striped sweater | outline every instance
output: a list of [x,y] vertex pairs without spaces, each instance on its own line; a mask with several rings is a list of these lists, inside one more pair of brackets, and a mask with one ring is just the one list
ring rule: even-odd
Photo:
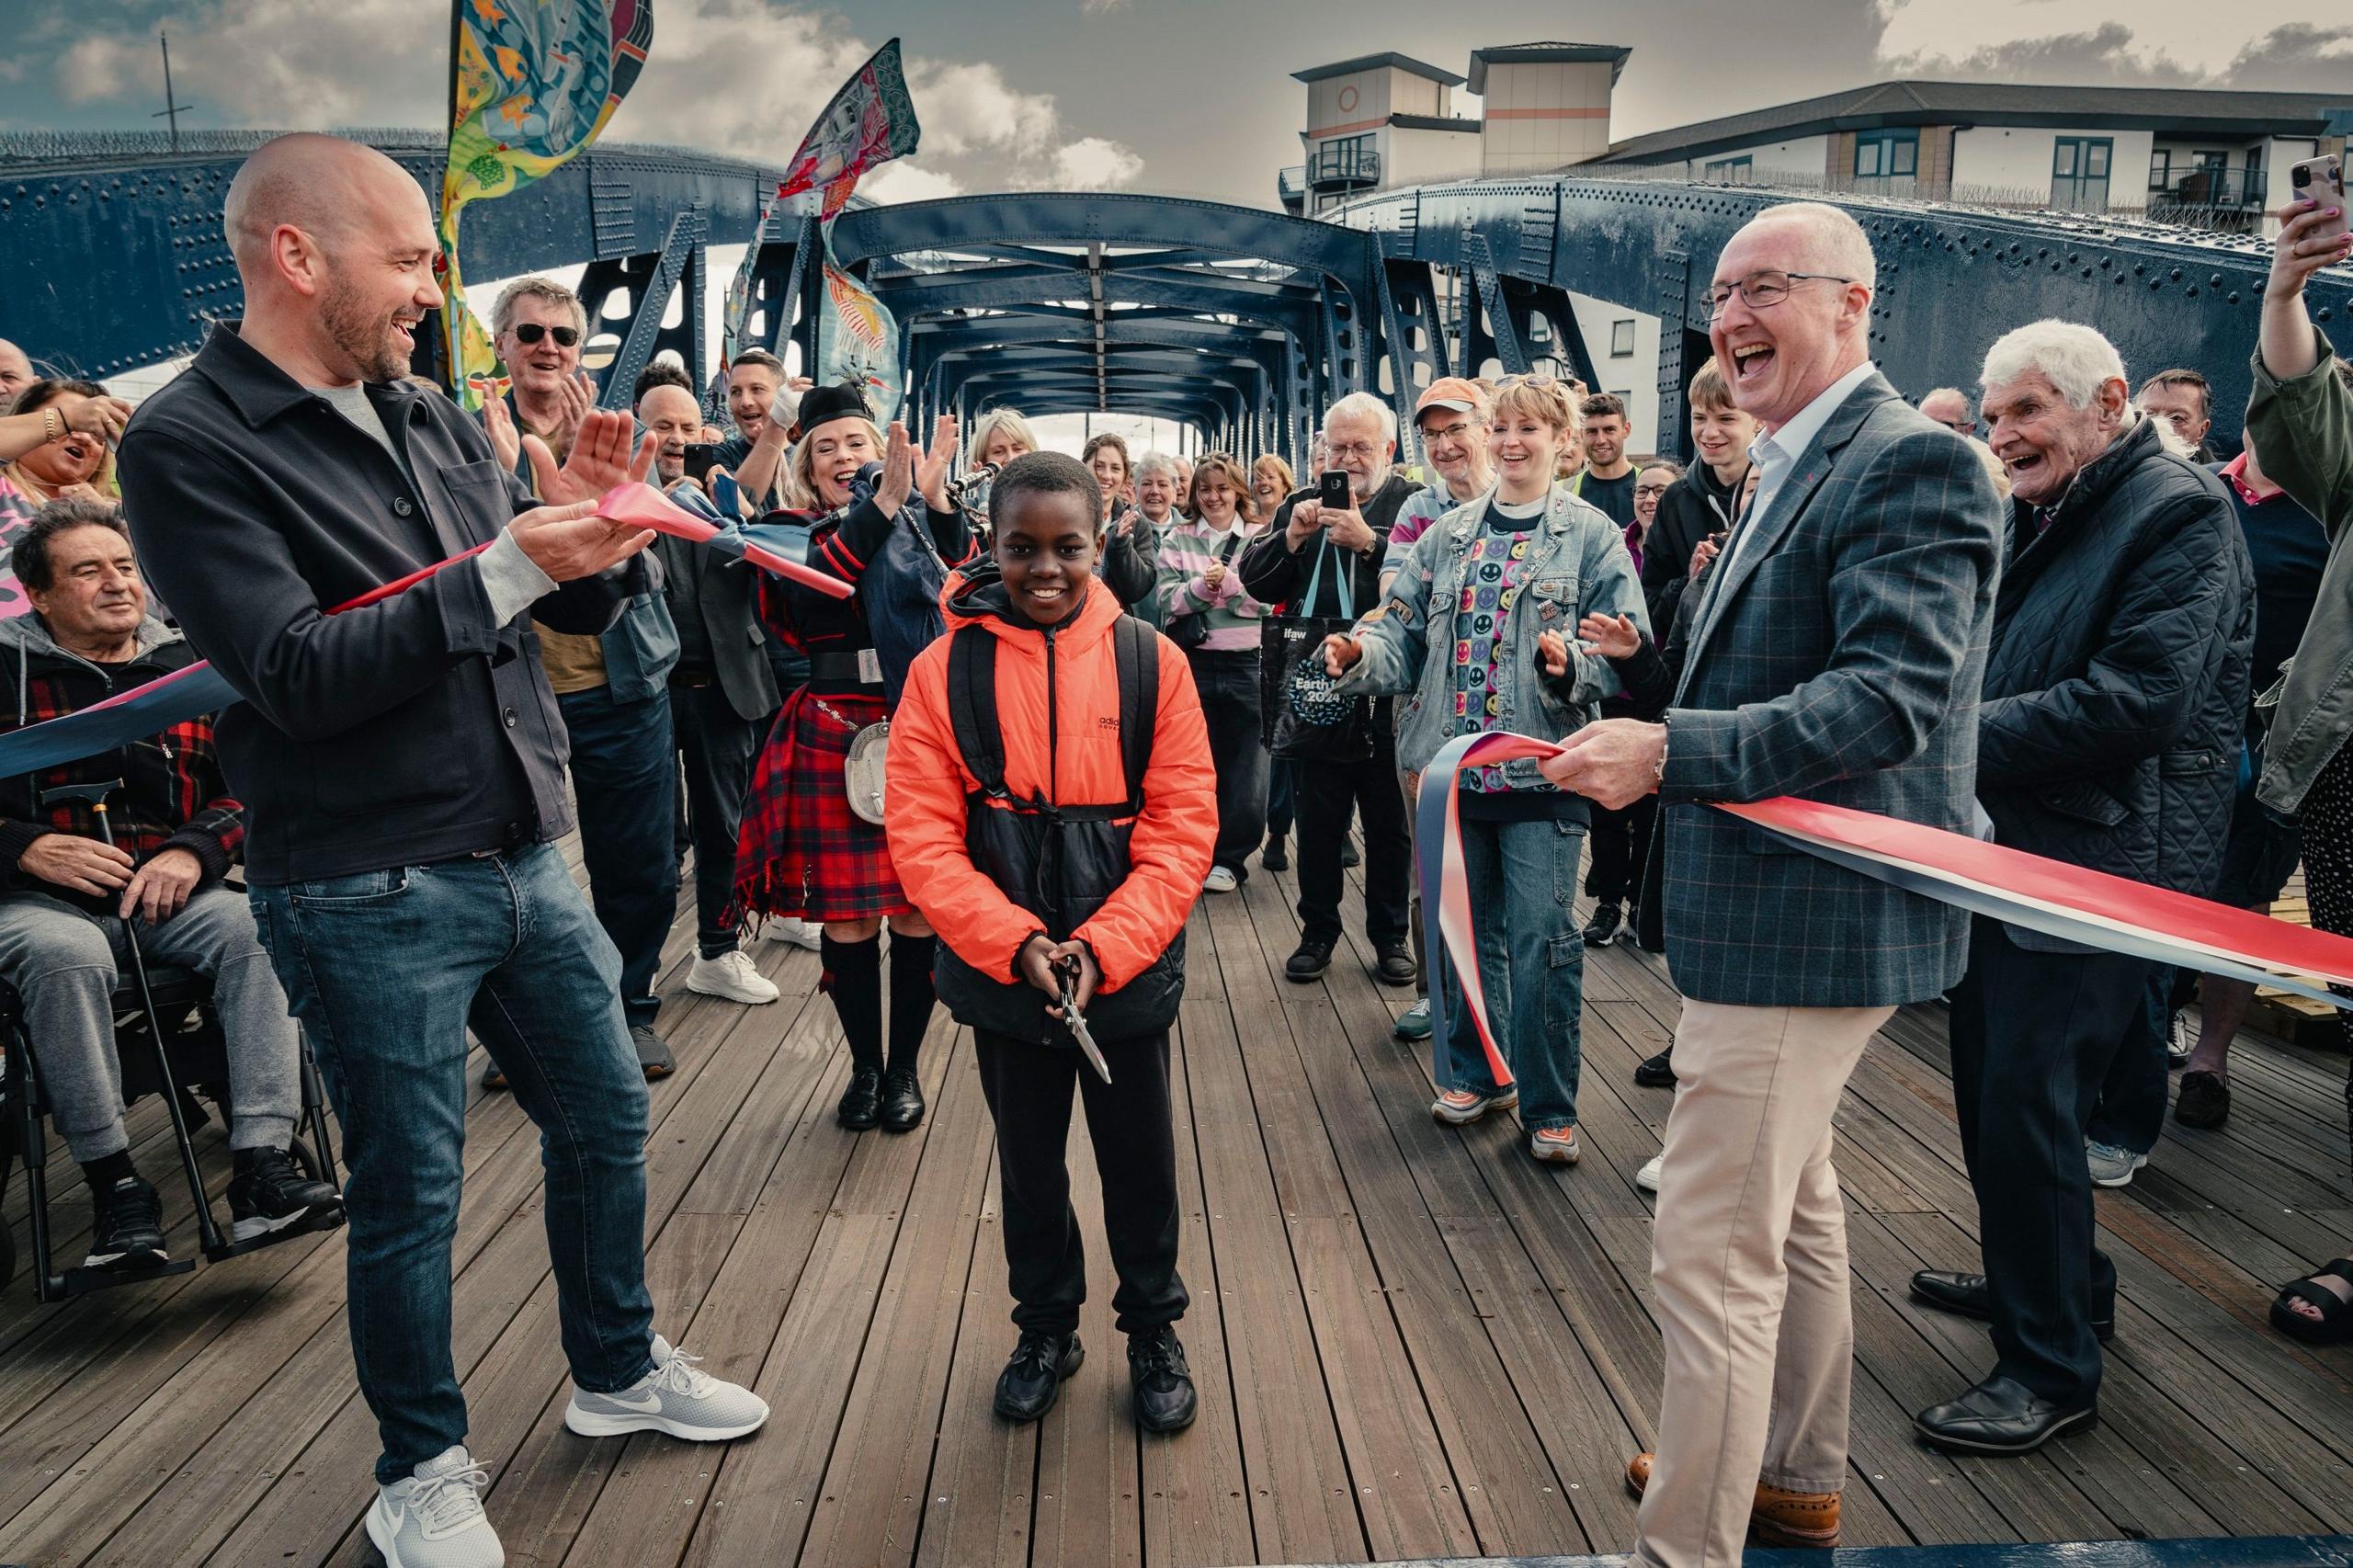
[[1158,589],[1165,627],[1173,630],[1180,617],[1206,615],[1210,631],[1198,649],[1207,652],[1255,650],[1260,643],[1259,622],[1267,616],[1268,608],[1245,592],[1236,565],[1244,550],[1264,530],[1236,523],[1231,532],[1239,540],[1218,591],[1212,595],[1203,580],[1210,567],[1216,563],[1228,536],[1198,520],[1185,520],[1163,532],[1158,559]]

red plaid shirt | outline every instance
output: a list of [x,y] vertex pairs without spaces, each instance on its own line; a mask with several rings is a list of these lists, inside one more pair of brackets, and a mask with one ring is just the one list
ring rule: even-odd
[[[229,793],[215,749],[212,719],[207,716],[172,725],[157,734],[39,773],[0,779],[0,891],[40,891],[94,910],[111,908],[111,903],[42,881],[19,869],[17,862],[34,839],[53,832],[97,839],[96,818],[85,801],[40,805],[41,793],[65,784],[120,780],[123,788],[110,794],[108,817],[118,844],[142,864],[165,848],[188,848],[204,867],[203,886],[222,877],[241,853],[244,833],[241,804]],[[101,667],[57,650],[34,615],[0,628],[0,733],[63,716],[195,663],[195,653],[180,637],[152,645],[123,665]],[[144,643],[161,628],[152,620],[141,634]]]

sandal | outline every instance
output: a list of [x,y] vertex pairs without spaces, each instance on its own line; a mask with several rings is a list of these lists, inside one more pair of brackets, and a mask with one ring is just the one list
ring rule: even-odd
[[[2282,1287],[2269,1310],[2270,1324],[2282,1333],[2311,1346],[2333,1346],[2353,1338],[2353,1259],[2338,1258]],[[2308,1303],[2320,1312],[2317,1321],[2294,1311],[2289,1304],[2291,1301]],[[2343,1294],[2324,1281],[2336,1280],[2347,1289]]]

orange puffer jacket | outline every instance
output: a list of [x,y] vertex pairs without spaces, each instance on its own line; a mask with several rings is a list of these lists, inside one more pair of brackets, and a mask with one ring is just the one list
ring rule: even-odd
[[[1109,805],[1126,799],[1113,627],[1123,613],[1114,596],[1096,582],[1073,617],[1048,634],[1007,619],[1001,587],[964,592],[961,577],[951,582],[945,635],[916,658],[892,721],[888,756],[886,828],[893,867],[909,899],[959,958],[983,974],[1016,983],[1017,951],[1045,923],[1016,903],[972,863],[966,843],[968,796],[978,788],[957,746],[947,693],[949,653],[956,631],[979,623],[998,640],[995,694],[1009,793],[1062,806]],[[1181,932],[1211,866],[1218,824],[1214,772],[1199,703],[1187,659],[1165,640],[1160,650],[1154,741],[1142,785],[1143,807],[1130,841],[1130,874],[1104,905],[1074,933],[1095,952],[1108,994],[1147,969]],[[1058,732],[1051,767],[1047,736],[1050,658]]]

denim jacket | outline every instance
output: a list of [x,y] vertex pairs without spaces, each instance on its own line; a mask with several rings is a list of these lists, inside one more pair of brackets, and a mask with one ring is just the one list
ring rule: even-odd
[[[1598,702],[1621,689],[1608,661],[1579,651],[1574,631],[1586,614],[1627,615],[1647,634],[1648,616],[1637,574],[1618,525],[1564,483],[1554,484],[1521,577],[1522,590],[1508,615],[1510,648],[1495,672],[1503,707],[1496,728],[1562,736],[1597,717]],[[1459,731],[1452,709],[1454,619],[1472,548],[1484,528],[1492,494],[1444,514],[1417,540],[1381,605],[1359,621],[1355,631],[1364,653],[1336,689],[1360,694],[1413,692],[1401,716],[1397,743],[1398,766],[1417,775]],[[1537,678],[1538,637],[1548,630],[1563,634],[1572,665],[1566,683]],[[1532,788],[1542,781],[1532,760],[1505,764],[1504,780],[1514,789]]]

